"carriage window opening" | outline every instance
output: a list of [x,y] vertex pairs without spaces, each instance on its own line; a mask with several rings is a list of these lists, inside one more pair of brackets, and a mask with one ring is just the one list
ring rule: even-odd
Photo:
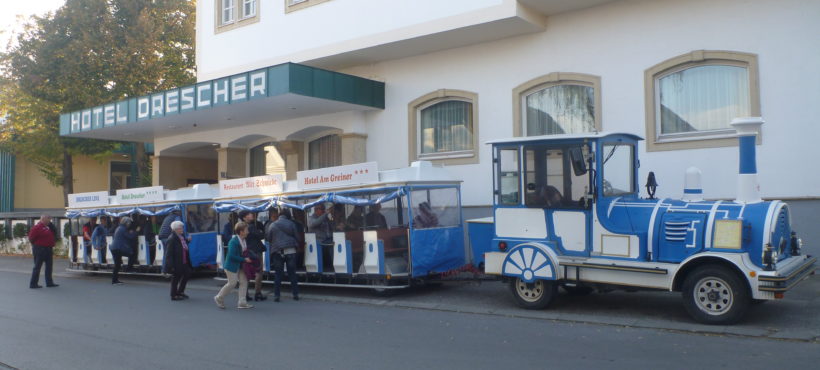
[[531,207],[554,208],[577,208],[582,206],[579,200],[586,193],[588,186],[588,175],[585,173],[578,175],[573,171],[570,152],[580,147],[568,147],[552,148],[534,146],[525,148],[525,163],[526,167],[525,176],[526,191],[525,200],[527,206]]
[[204,232],[209,232],[216,231],[216,227],[217,221],[215,212],[209,204],[192,204],[186,206],[187,218],[186,226],[189,233]]
[[418,229],[438,227],[452,227],[460,225],[459,201],[457,189],[453,188],[442,188],[438,189],[419,190],[413,191],[411,195],[413,216],[413,222],[414,228]]
[[619,196],[632,193],[635,191],[633,171],[634,153],[634,146],[625,144],[604,144],[603,149],[603,196]]
[[498,196],[497,203],[505,205],[515,205],[520,204],[519,191],[520,183],[518,149],[503,149],[499,151],[498,160],[499,158],[499,165],[498,180],[497,184],[498,188]]

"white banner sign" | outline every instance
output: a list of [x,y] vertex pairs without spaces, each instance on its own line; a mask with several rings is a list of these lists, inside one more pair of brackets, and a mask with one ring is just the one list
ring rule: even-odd
[[163,190],[165,189],[161,186],[156,186],[154,187],[148,187],[128,189],[123,189],[117,190],[116,195],[119,204],[131,204],[155,202],[164,201]]
[[276,175],[269,175],[246,178],[226,180],[220,180],[219,185],[220,197],[232,197],[278,193],[283,192],[283,177],[280,173]]
[[378,171],[377,162],[368,162],[364,163],[297,172],[297,179],[300,189],[306,190],[312,189],[347,186],[352,185],[378,182]]
[[93,207],[100,206],[108,206],[108,192],[104,191],[98,192],[93,192],[70,194],[68,196],[68,204],[69,208]]

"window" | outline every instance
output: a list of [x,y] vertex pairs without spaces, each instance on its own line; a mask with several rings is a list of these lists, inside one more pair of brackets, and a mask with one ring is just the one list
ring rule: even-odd
[[243,0],[243,8],[242,19],[252,17],[256,15],[256,0]]
[[285,166],[285,158],[278,149],[275,143],[271,142],[266,142],[249,149],[249,166],[250,172],[249,176],[255,176],[279,174],[285,175],[286,171]]
[[500,149],[498,152],[498,161],[499,165],[497,187],[497,204],[504,205],[516,205],[520,204],[519,191],[520,184],[519,167],[519,155],[518,149]]
[[585,197],[589,189],[589,176],[586,167],[584,152],[588,147],[580,145],[558,147],[541,145],[525,146],[525,203],[528,207],[539,208],[581,208],[587,204],[580,200]]
[[760,116],[756,55],[740,53],[713,51],[697,51],[673,58],[647,70],[645,76],[647,103],[647,150],[652,151],[727,146],[736,145],[736,141],[730,138],[735,132],[729,123],[737,117]]
[[456,227],[461,225],[458,190],[454,188],[441,188],[435,189],[414,190],[411,194],[412,203],[413,221],[414,228],[419,229],[439,227]]
[[216,0],[215,3],[216,6],[215,33],[219,33],[259,21],[259,0]]
[[635,192],[634,177],[634,148],[632,145],[618,144],[603,144],[603,196],[622,196]]
[[110,161],[110,169],[109,194],[115,194],[116,190],[127,189],[132,180],[132,164],[129,162]]
[[309,169],[314,169],[337,166],[341,165],[341,139],[339,135],[334,134],[321,137],[310,142],[308,146]]
[[477,95],[469,92],[453,90],[439,90],[416,99],[408,105],[409,119],[409,144],[411,161],[418,160],[429,160],[449,164],[457,164],[478,163],[478,157],[476,153],[477,141]]
[[330,0],[284,0],[285,4],[285,12],[287,13],[316,5],[329,1]]
[[222,0],[221,15],[221,24],[223,25],[231,23],[234,21],[234,10],[235,6],[234,4],[234,0]]
[[600,77],[575,73],[560,73],[556,72],[531,80],[520,85],[513,90],[514,108],[514,136],[532,136],[592,132],[601,130]]

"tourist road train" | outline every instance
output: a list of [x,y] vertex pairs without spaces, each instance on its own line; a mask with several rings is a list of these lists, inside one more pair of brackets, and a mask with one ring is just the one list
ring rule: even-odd
[[[388,291],[438,281],[456,271],[479,270],[481,278],[493,277],[508,283],[515,303],[525,308],[542,309],[555,300],[559,286],[574,295],[616,289],[645,289],[681,292],[686,310],[697,321],[709,324],[730,324],[738,321],[752,302],[778,299],[813,272],[816,258],[801,254],[801,241],[791,227],[789,206],[781,201],[763,201],[759,195],[755,157],[755,134],[762,123],[761,118],[735,119],[739,142],[738,194],[736,200],[704,200],[697,168],[687,169],[683,199],[654,198],[654,176],[650,173],[646,183],[649,198],[639,198],[638,136],[622,133],[565,134],[490,141],[494,176],[492,216],[463,221],[459,181],[450,177],[446,169],[419,161],[406,168],[379,171],[375,162],[299,172],[296,180],[284,181],[281,174],[229,180],[171,191],[158,187],[122,190],[114,197],[105,192],[73,194],[68,209],[71,271],[90,272],[109,271],[111,258],[106,259],[103,251],[88,253],[79,245],[81,226],[88,217],[129,215],[162,218],[179,210],[191,238],[191,261],[202,270],[220,273],[225,248],[220,233],[239,211],[255,212],[263,224],[271,208],[291,210],[295,219],[305,226],[314,206],[322,203],[336,217],[332,243],[317,241],[316,234],[306,230],[296,273],[301,284],[359,287]],[[151,243],[142,235],[138,246],[139,273],[159,274],[163,260],[163,240]],[[267,261],[264,267],[266,280],[273,280]]]

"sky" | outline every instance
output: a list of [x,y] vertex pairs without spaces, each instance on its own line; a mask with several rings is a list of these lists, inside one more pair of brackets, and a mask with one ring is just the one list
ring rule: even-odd
[[22,15],[26,18],[31,15],[41,15],[49,11],[54,11],[66,2],[63,0],[25,0],[21,1],[15,0],[0,0],[0,50],[5,50],[9,40],[15,31],[20,30],[18,23],[18,15]]

